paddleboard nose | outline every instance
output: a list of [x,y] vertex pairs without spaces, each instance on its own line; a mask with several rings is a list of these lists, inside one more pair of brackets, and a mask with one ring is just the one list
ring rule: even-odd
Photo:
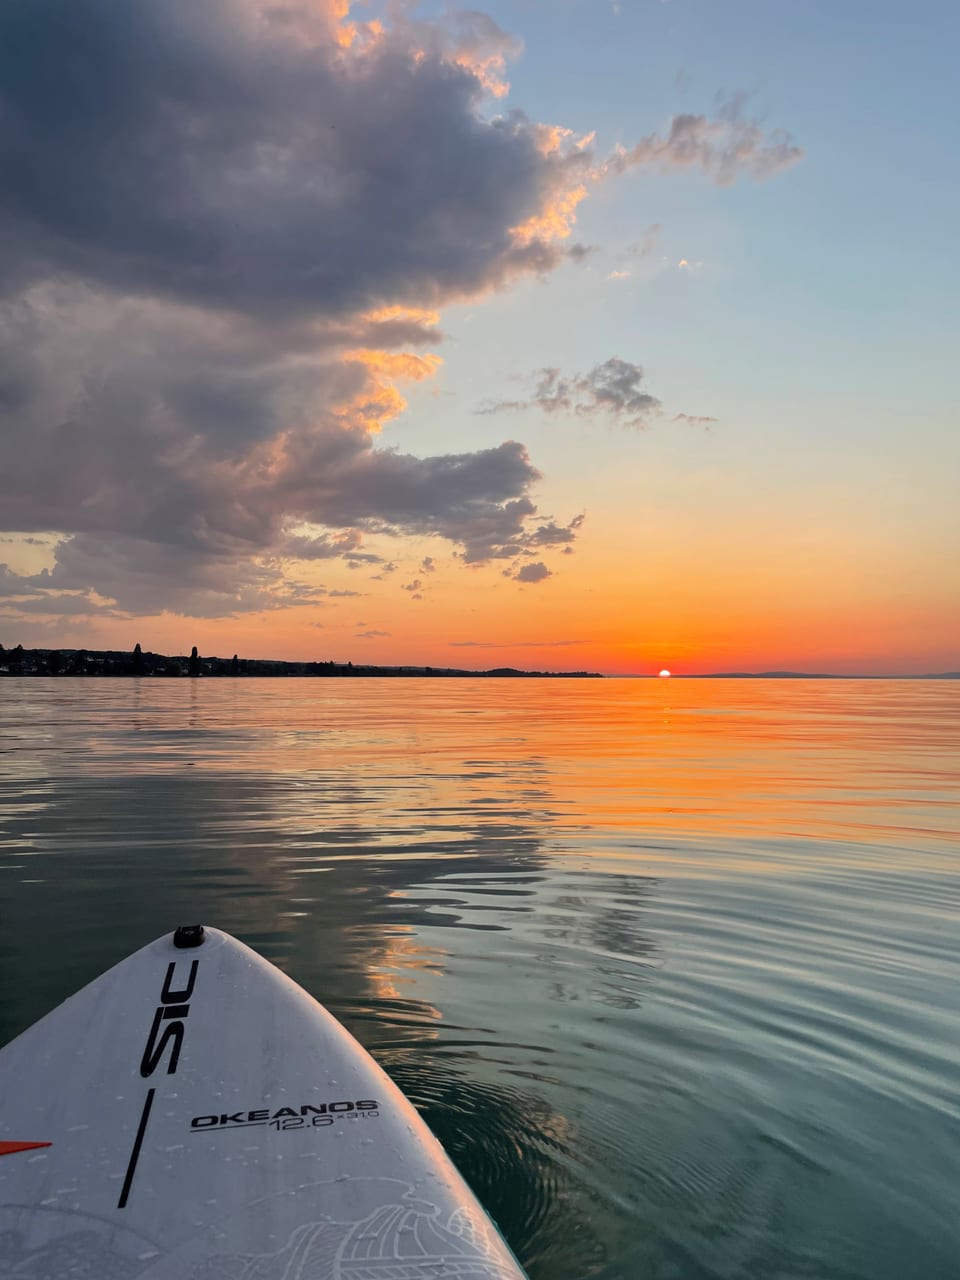
[[204,925],[196,924],[178,927],[174,933],[173,942],[174,946],[181,949],[193,948],[202,945],[205,939]]

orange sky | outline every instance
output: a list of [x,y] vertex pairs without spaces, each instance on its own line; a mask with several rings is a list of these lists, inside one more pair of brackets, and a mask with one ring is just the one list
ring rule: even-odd
[[[113,647],[394,664],[631,672],[784,669],[875,674],[960,670],[960,460],[952,370],[950,234],[920,151],[897,144],[909,114],[917,138],[945,128],[937,97],[948,80],[924,74],[890,119],[889,76],[863,74],[852,114],[843,77],[812,101],[807,67],[823,51],[822,26],[797,11],[791,40],[703,8],[696,50],[680,36],[675,6],[567,6],[562,24],[515,5],[510,30],[474,9],[433,19],[335,0],[287,4],[281,24],[255,0],[234,0],[233,36],[171,16],[157,50],[146,0],[123,35],[140,70],[111,65],[122,45],[103,23],[89,25],[92,56],[76,74],[104,77],[119,102],[106,131],[96,82],[86,95],[0,80],[0,114],[22,132],[0,201],[14,200],[9,242],[0,243],[0,439],[0,640],[4,645]],[[871,33],[835,18],[830,47],[859,58]],[[17,35],[40,49],[63,34],[19,8]],[[36,184],[35,171],[70,174],[78,153],[90,157],[88,180]],[[635,75],[637,51],[651,52],[643,78]],[[769,85],[763,100],[736,85]],[[239,131],[231,103],[247,104]]]

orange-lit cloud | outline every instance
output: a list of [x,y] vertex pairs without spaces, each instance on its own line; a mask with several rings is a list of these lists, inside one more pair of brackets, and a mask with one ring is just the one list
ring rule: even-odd
[[558,191],[542,210],[510,230],[517,245],[525,246],[537,240],[550,241],[568,237],[576,220],[576,208],[588,196],[586,185],[578,184],[572,188]]
[[[503,566],[520,583],[554,576],[549,553],[570,551],[583,517],[541,514],[533,495],[542,477],[523,442],[494,440],[431,457],[377,446],[376,433],[407,408],[400,386],[436,376],[440,308],[555,269],[575,252],[564,245],[592,185],[637,164],[696,164],[721,181],[737,170],[764,177],[794,153],[762,134],[732,104],[719,121],[676,117],[669,134],[597,162],[594,135],[492,109],[507,92],[505,70],[521,43],[474,10],[422,22],[400,7],[386,20],[357,21],[347,0],[221,0],[221,22],[195,21],[191,9],[143,0],[123,11],[122,39],[97,0],[74,0],[53,12],[26,5],[0,6],[0,59],[28,48],[37,67],[82,38],[84,53],[70,82],[37,96],[25,77],[0,75],[5,165],[0,192],[0,349],[0,417],[5,445],[0,527],[18,534],[55,533],[59,540],[45,563],[5,569],[1,583],[17,619],[122,619],[171,612],[207,619],[327,608],[349,587],[319,578],[320,568],[386,576],[406,545],[417,546],[404,578],[440,544],[450,578],[465,565]],[[639,385],[639,367],[614,359],[577,376],[549,370],[531,400],[553,413],[605,413],[637,423],[659,403]],[[113,85],[109,130],[103,125],[102,86]],[[494,569],[489,575],[510,596],[526,595]]]
[[442,364],[442,359],[434,354],[421,355],[405,352],[393,352],[369,349],[358,349],[345,352],[344,359],[361,363],[373,374],[397,381],[421,381],[434,375]]
[[442,363],[441,357],[431,354],[421,355],[405,352],[393,352],[369,349],[346,350],[343,357],[345,361],[362,365],[369,375],[363,389],[340,407],[340,411],[359,419],[369,430],[380,431],[385,423],[399,416],[407,407],[406,401],[394,384],[401,381],[420,381],[434,376]]

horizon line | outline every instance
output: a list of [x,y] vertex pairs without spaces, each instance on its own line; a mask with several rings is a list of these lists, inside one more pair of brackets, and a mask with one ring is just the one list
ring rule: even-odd
[[[580,669],[573,671],[544,671],[539,674],[599,677],[609,679],[744,679],[916,680],[960,679],[960,669],[935,672],[891,672],[875,673],[853,672],[815,672],[787,669],[700,671],[676,672],[664,670],[658,671],[605,672]],[[394,671],[445,672],[486,675],[492,670],[514,671],[530,675],[525,669],[507,664],[499,664],[492,668],[473,668],[458,666],[439,666],[434,663],[401,663],[324,659],[238,658],[237,654],[230,658],[213,655],[200,656],[193,646],[197,660],[227,664],[237,658],[239,662],[351,669],[378,669]],[[112,657],[133,655],[141,647],[138,643],[133,650],[114,648],[95,649],[84,646],[16,646],[11,650],[0,646],[0,664],[18,649],[24,654],[81,654]],[[146,649],[141,656],[170,661],[191,661],[187,654],[165,654]]]

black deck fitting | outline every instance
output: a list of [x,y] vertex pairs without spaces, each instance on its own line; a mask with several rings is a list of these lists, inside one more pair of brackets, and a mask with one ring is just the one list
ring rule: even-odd
[[173,940],[174,946],[178,948],[189,948],[196,947],[202,944],[204,940],[204,927],[200,925],[192,925],[188,926],[181,926],[176,929]]

